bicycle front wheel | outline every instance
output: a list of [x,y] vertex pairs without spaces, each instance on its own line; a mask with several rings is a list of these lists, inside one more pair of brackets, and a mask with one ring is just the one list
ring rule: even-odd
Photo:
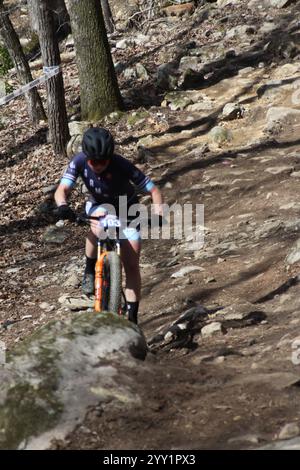
[[121,271],[121,263],[119,255],[115,252],[108,252],[103,255],[100,266],[98,275],[100,280],[98,291],[96,286],[96,292],[95,311],[110,311],[113,313],[119,314],[121,305],[121,290],[122,286]]

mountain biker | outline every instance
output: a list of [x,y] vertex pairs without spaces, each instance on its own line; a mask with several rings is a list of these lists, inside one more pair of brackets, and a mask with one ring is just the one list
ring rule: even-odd
[[[78,177],[81,177],[88,191],[89,195],[85,208],[87,215],[100,216],[107,214],[107,210],[103,205],[110,204],[115,208],[118,216],[119,196],[127,196],[127,209],[133,204],[139,203],[135,190],[151,194],[154,209],[154,213],[162,217],[162,195],[157,186],[134,165],[123,157],[114,152],[114,139],[110,132],[106,129],[98,127],[91,127],[84,133],[82,143],[82,152],[75,155],[69,164],[63,176],[55,193],[55,201],[57,205],[57,214],[60,219],[66,219],[75,220],[75,214],[68,204],[68,197]],[[121,257],[126,277],[126,288],[125,293],[127,305],[128,320],[137,323],[138,312],[141,288],[141,278],[139,266],[139,261],[141,246],[141,238],[137,229],[129,228],[123,231],[126,237],[121,243]],[[96,254],[97,236],[100,228],[91,225],[91,229],[87,235],[85,248],[86,264],[82,284],[83,292],[88,295],[94,293]]]

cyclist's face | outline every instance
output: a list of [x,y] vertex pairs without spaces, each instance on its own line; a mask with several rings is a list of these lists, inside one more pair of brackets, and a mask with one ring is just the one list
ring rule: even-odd
[[108,167],[110,160],[94,160],[88,159],[88,163],[91,168],[92,168],[94,172],[99,173],[101,173]]

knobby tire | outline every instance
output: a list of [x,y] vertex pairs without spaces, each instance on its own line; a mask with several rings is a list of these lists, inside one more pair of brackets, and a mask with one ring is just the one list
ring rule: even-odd
[[102,309],[116,314],[120,314],[121,300],[122,283],[121,272],[121,263],[119,255],[115,252],[108,252],[104,259],[103,268],[103,281],[102,304]]

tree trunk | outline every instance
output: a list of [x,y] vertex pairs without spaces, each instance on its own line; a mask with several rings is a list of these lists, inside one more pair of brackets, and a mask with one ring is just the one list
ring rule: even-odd
[[[51,9],[53,13],[54,27],[56,32],[56,36],[60,37],[64,37],[70,33],[70,28],[68,10],[67,12],[66,4],[64,0],[51,0]],[[30,20],[31,24],[32,31],[38,32],[38,28],[37,13],[38,3],[34,0],[27,0],[28,7]]]
[[[49,79],[46,83],[47,91],[48,117],[50,138],[54,151],[56,155],[66,155],[66,146],[70,137],[69,133],[67,116],[64,91],[63,77],[61,71],[59,74]],[[38,34],[44,66],[59,66],[61,62],[58,43],[55,36],[55,31],[52,10],[52,0],[32,0],[35,5],[38,23]]]
[[[3,0],[0,0],[0,33],[16,69],[17,74],[20,81],[23,84],[30,83],[33,79],[30,69],[17,34],[3,5]],[[30,118],[35,125],[41,120],[45,120],[46,116],[41,99],[36,88],[34,88],[24,95],[27,101],[28,113]]]
[[122,109],[122,100],[118,85],[105,28],[100,0],[68,0],[69,12],[74,40],[81,91],[81,113],[84,120],[96,121],[100,119],[105,115],[117,110]]
[[114,22],[112,14],[108,0],[101,0],[101,5],[104,19],[107,32],[109,33],[113,33],[114,29]]

